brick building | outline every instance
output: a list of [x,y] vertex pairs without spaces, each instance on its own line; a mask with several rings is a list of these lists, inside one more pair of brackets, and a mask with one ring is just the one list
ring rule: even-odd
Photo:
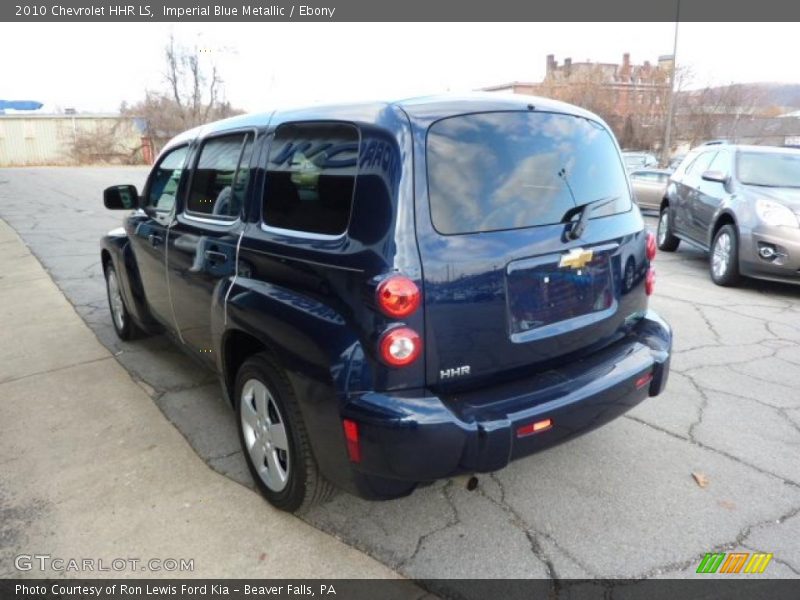
[[568,57],[560,65],[552,54],[547,56],[545,78],[540,82],[513,82],[484,88],[485,91],[509,92],[550,97],[566,101],[592,110],[608,121],[624,145],[651,146],[657,137],[655,131],[663,126],[670,83],[670,75],[674,64],[672,55],[661,56],[655,64],[645,60],[642,64],[631,64],[629,53],[624,53],[621,63],[574,62]]

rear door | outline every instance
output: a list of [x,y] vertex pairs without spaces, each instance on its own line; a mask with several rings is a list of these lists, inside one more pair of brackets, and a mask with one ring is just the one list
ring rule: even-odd
[[169,283],[180,337],[187,346],[208,362],[214,361],[211,325],[212,305],[224,302],[224,284],[235,274],[237,246],[243,225],[241,215],[250,179],[250,161],[255,133],[251,131],[240,131],[207,138],[201,143],[188,183],[188,193],[182,197],[181,208],[169,232]]
[[176,200],[185,186],[185,172],[184,168],[189,152],[189,146],[180,146],[167,152],[161,157],[149,176],[143,195],[144,201],[143,211],[132,218],[128,220],[128,234],[140,274],[148,307],[153,315],[172,330],[174,325],[166,274],[166,245],[168,228],[175,218]]
[[[639,211],[634,210],[622,160],[613,137],[603,125],[585,118],[556,113],[507,111],[461,115],[436,121],[428,128],[425,152],[427,182],[417,186],[417,234],[424,274],[427,380],[432,387],[507,378],[558,365],[562,361],[610,341],[647,305],[642,283],[646,269],[643,223]],[[567,235],[576,221],[563,222],[568,210],[601,199],[578,240]]]

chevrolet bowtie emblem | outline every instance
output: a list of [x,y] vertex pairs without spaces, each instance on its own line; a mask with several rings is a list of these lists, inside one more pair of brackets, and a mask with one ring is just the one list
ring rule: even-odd
[[578,269],[582,268],[592,260],[593,256],[593,250],[586,250],[582,248],[574,248],[567,253],[561,256],[559,263],[559,267],[566,267],[574,269]]

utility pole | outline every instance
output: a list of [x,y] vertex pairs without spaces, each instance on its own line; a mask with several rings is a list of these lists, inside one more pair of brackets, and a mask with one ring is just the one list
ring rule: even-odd
[[666,166],[669,163],[673,116],[674,110],[674,94],[675,75],[677,68],[677,50],[680,7],[680,0],[676,0],[676,19],[675,23],[674,36],[672,60],[672,68],[670,74],[668,101],[667,109],[666,122],[661,158],[662,165]]

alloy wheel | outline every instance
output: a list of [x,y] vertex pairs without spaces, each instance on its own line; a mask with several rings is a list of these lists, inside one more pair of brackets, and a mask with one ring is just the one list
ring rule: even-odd
[[714,246],[712,258],[712,269],[715,277],[719,279],[723,277],[727,271],[730,261],[731,247],[732,245],[730,236],[727,232],[723,232],[718,237]]
[[668,210],[664,209],[661,213],[658,225],[657,234],[657,239],[659,245],[663,246],[665,242],[669,226],[669,215]]
[[107,282],[109,298],[109,302],[113,320],[119,331],[123,330],[125,326],[125,309],[114,269],[110,269],[107,275]]
[[241,411],[242,429],[246,448],[261,480],[271,491],[280,492],[285,488],[289,479],[290,465],[290,455],[285,421],[271,392],[264,383],[256,379],[249,379],[243,386],[240,400],[242,404]]

